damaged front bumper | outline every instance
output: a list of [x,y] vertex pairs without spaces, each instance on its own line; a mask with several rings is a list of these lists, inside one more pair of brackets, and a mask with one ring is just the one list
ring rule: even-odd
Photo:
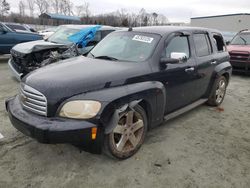
[[21,81],[21,79],[23,75],[23,73],[19,72],[18,71],[15,67],[15,65],[11,57],[8,61],[8,65],[10,69],[12,72],[12,73],[17,80],[20,81]]
[[62,118],[58,117],[52,118],[40,116],[26,111],[23,109],[17,96],[16,97],[6,100],[6,109],[8,113],[10,120],[14,127],[24,134],[28,136],[33,138],[42,143],[52,144],[61,143],[68,143],[73,144],[79,146],[86,151],[97,154],[101,153],[104,136],[104,131],[98,127],[96,136],[93,140],[92,133],[92,129],[98,126],[87,121],[75,120]]

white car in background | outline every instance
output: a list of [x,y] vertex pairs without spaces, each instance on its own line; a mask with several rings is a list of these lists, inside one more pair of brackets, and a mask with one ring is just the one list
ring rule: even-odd
[[58,27],[51,27],[49,28],[48,28],[44,30],[38,31],[39,34],[43,36],[44,39],[46,39],[52,35],[53,33],[54,35],[54,33]]

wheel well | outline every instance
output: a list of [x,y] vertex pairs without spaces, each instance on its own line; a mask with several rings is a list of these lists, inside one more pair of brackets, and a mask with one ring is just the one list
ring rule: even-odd
[[152,117],[152,111],[150,105],[146,100],[142,100],[139,104],[145,111],[147,116],[148,124],[150,128]]
[[229,73],[225,73],[221,75],[224,76],[226,78],[227,82],[228,85],[229,81]]

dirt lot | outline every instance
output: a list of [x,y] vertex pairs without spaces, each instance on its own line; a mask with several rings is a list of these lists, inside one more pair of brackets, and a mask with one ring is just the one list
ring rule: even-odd
[[83,152],[70,145],[43,145],[23,135],[13,128],[8,119],[4,106],[4,101],[7,97],[15,95],[18,91],[18,83],[11,76],[6,63],[0,63],[0,132],[5,137],[0,140],[0,188],[44,187],[42,188],[57,187],[159,187],[184,187],[188,188],[203,187],[209,187],[226,188],[235,187],[239,188],[243,187],[248,188],[250,184],[250,77],[233,76],[228,89],[227,95],[221,109],[213,108],[203,105],[149,132],[146,139],[145,143],[139,152],[133,157],[124,161],[117,161],[109,158],[104,155],[95,155]]

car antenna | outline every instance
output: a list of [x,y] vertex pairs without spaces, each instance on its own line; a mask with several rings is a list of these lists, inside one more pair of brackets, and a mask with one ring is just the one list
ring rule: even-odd
[[128,31],[133,31],[133,28],[131,27],[129,27]]

